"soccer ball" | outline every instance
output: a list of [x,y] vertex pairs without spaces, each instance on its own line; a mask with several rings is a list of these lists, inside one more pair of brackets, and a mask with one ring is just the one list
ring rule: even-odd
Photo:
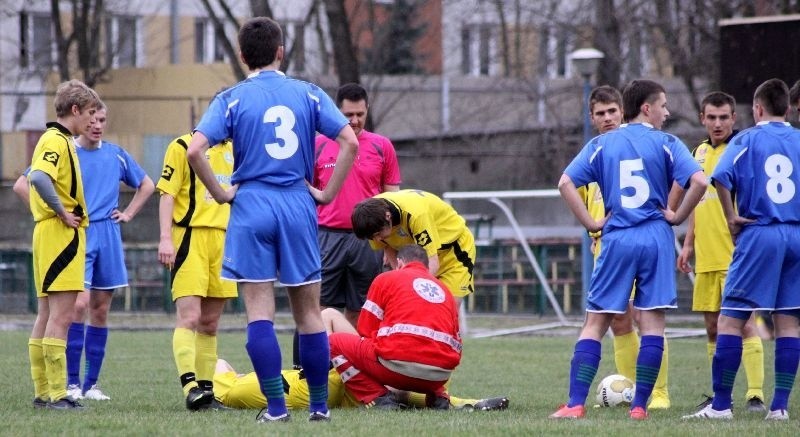
[[611,407],[621,405],[630,405],[633,399],[635,392],[635,386],[634,382],[624,376],[618,374],[614,374],[606,377],[598,384],[596,392],[596,399],[599,405],[603,407]]

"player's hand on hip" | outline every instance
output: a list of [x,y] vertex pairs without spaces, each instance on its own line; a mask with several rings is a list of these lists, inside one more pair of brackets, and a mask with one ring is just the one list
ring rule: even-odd
[[595,220],[594,225],[587,229],[588,232],[592,233],[601,231],[608,220],[610,216],[610,214],[597,220]]
[[80,224],[83,218],[67,211],[65,211],[58,215],[62,222],[67,226],[71,228],[77,228]]
[[162,238],[159,243],[158,250],[158,258],[159,262],[171,270],[173,268],[175,260],[175,253],[174,246],[170,238]]
[[735,242],[735,237],[740,233],[743,227],[749,224],[754,222],[756,220],[746,218],[736,215],[732,219],[728,221],[728,227],[731,235]]
[[111,217],[115,222],[116,223],[128,223],[132,218],[130,215],[117,209],[116,209],[112,211]]
[[333,199],[328,199],[326,194],[324,191],[320,190],[313,186],[306,180],[306,185],[310,193],[314,199],[317,204],[328,204]]
[[218,204],[232,203],[238,190],[239,185],[237,184],[224,191],[222,198],[215,198]]

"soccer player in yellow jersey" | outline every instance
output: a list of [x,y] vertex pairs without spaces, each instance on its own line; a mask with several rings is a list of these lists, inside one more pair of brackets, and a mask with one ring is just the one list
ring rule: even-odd
[[428,270],[446,285],[457,300],[457,304],[474,289],[473,269],[476,251],[473,235],[467,226],[464,218],[460,216],[452,206],[433,194],[419,190],[408,189],[392,192],[384,192],[358,203],[352,213],[353,230],[357,238],[369,240],[374,250],[383,249],[390,264],[394,268],[397,264],[397,249],[410,244],[416,244],[424,248],[428,256]]
[[72,80],[58,85],[54,101],[56,121],[47,124],[47,129],[37,143],[32,158],[28,180],[31,186],[29,201],[35,224],[32,241],[34,280],[37,292],[38,313],[28,344],[29,355],[35,396],[33,402],[33,407],[66,410],[83,409],[80,404],[66,394],[66,339],[77,294],[83,290],[85,255],[85,229],[89,222],[79,166],[73,136],[87,134],[95,120],[96,107],[100,100],[93,90],[78,80]]
[[[173,353],[188,409],[222,408],[213,396],[213,377],[217,359],[217,328],[226,300],[238,296],[235,282],[221,279],[224,240],[231,205],[216,203],[189,165],[186,152],[192,136],[188,134],[175,139],[167,148],[161,177],[156,185],[161,194],[159,208],[160,241],[158,251],[159,261],[171,270],[173,299],[176,307],[177,321],[173,336]],[[217,180],[225,187],[229,187],[233,166],[232,144],[227,141],[207,150],[206,157]]]
[[[613,341],[615,364],[619,373],[632,380],[636,379],[636,364],[640,343],[638,334],[634,329],[634,310],[630,304],[626,313],[615,315],[611,321],[610,328],[613,334]],[[589,97],[590,120],[600,134],[610,131],[619,127],[622,122],[622,97],[618,90],[608,85],[604,85],[593,89]],[[670,407],[670,402],[667,386],[668,369],[667,352],[667,343],[665,337],[665,348],[659,373],[648,409],[665,409]],[[578,189],[591,216],[596,219],[604,217],[606,213],[601,192],[596,182]],[[590,234],[592,241],[592,248],[595,259],[599,256],[601,243],[600,232]]]
[[[695,256],[695,279],[692,311],[703,312],[708,341],[707,346],[709,361],[714,357],[717,334],[717,322],[720,310],[723,287],[732,258],[733,244],[727,223],[715,188],[711,183],[688,221],[687,232],[681,252],[677,259],[677,268],[686,273],[693,271],[689,263],[693,251]],[[705,174],[710,177],[729,141],[737,132],[733,129],[736,118],[734,97],[722,92],[711,92],[705,96],[701,102],[700,120],[709,135],[693,152],[695,159],[703,168]],[[762,342],[753,316],[743,327],[743,362],[748,382],[746,397],[748,411],[765,412],[763,389],[764,371]],[[705,407],[705,402],[700,406]]]
[[[265,408],[266,399],[260,388],[255,372],[240,374],[225,360],[219,358],[214,376],[214,393],[217,400],[227,407],[241,409],[250,409]],[[306,380],[301,370],[281,370],[286,400],[287,408],[301,410],[308,408],[310,396]],[[365,405],[356,399],[346,388],[338,372],[333,367],[328,374],[328,396],[327,400],[329,407],[339,408],[372,407],[372,405]],[[451,408],[467,410],[471,409],[485,411],[506,409],[510,403],[507,397],[500,397],[481,399],[464,399],[450,395]],[[343,314],[331,307],[322,311],[322,318],[328,334],[335,332],[345,332],[356,334],[356,330]],[[420,402],[415,402],[421,397],[409,396],[409,392],[395,392],[395,396],[405,404],[411,407],[426,408],[423,395]],[[373,406],[381,408],[378,404]]]

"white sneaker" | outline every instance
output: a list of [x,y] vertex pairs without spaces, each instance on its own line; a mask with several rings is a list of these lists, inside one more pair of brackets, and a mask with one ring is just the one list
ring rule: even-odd
[[702,419],[729,420],[733,418],[732,410],[730,409],[719,411],[713,409],[711,403],[699,411],[693,414],[683,416],[682,419]]
[[780,409],[776,410],[772,410],[768,412],[765,418],[765,420],[775,420],[780,421],[789,419],[788,411],[783,409]]
[[111,398],[103,393],[100,389],[99,384],[95,384],[91,386],[91,388],[82,396],[86,399],[95,400],[110,400]]
[[67,396],[71,397],[72,399],[77,400],[83,399],[83,396],[82,391],[79,384],[69,384],[67,388]]

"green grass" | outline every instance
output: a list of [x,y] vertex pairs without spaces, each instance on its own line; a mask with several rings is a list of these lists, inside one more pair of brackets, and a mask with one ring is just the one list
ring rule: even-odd
[[[101,380],[104,391],[113,398],[110,402],[84,401],[89,410],[81,412],[35,410],[31,407],[32,391],[27,354],[28,330],[0,331],[0,367],[7,372],[2,378],[3,422],[0,434],[17,436],[50,435],[108,436],[113,435],[312,435],[316,436],[373,435],[473,435],[488,436],[528,435],[621,435],[633,432],[639,435],[797,435],[797,422],[800,418],[796,390],[792,397],[789,423],[766,423],[761,416],[734,409],[735,419],[727,423],[681,421],[680,416],[690,412],[710,386],[705,344],[702,338],[670,340],[670,389],[673,408],[665,411],[652,411],[650,421],[636,423],[629,420],[625,408],[589,409],[587,419],[576,421],[553,421],[546,417],[566,399],[569,364],[575,336],[524,336],[466,340],[463,360],[451,383],[451,392],[464,397],[510,396],[510,409],[502,412],[466,412],[334,410],[332,423],[307,423],[304,412],[296,413],[292,422],[281,424],[255,424],[256,411],[190,412],[185,410],[171,351],[171,331],[112,331]],[[219,334],[219,355],[227,359],[241,371],[249,371],[251,367],[244,348],[245,337],[243,330]],[[771,396],[773,343],[765,342],[765,393]],[[610,342],[605,340],[603,361],[595,383],[603,376],[614,373]],[[743,405],[744,379],[743,370],[737,379],[734,402]],[[290,351],[288,334],[281,334],[283,351]]]

